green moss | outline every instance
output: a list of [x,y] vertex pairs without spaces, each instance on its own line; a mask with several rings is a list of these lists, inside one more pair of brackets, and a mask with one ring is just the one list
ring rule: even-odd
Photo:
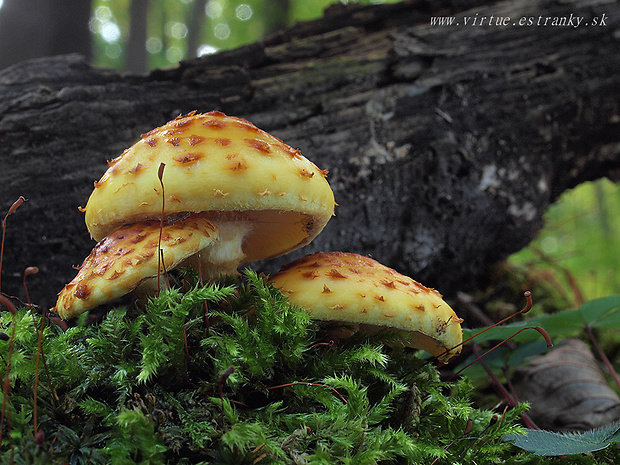
[[[519,456],[514,447],[501,441],[502,435],[520,430],[516,423],[520,409],[497,413],[472,407],[470,396],[472,387],[467,378],[451,383],[441,380],[438,370],[415,353],[387,348],[378,340],[355,338],[330,345],[306,312],[289,304],[283,295],[250,270],[236,283],[226,286],[190,286],[189,291],[171,290],[150,301],[143,313],[129,317],[126,309],[114,309],[97,325],[77,325],[64,332],[49,323],[43,331],[40,369],[36,371],[37,335],[32,314],[23,308],[14,316],[4,312],[1,323],[7,335],[15,328],[13,351],[9,355],[9,341],[0,343],[2,374],[9,359],[11,387],[6,400],[1,463],[145,463],[295,463],[329,464],[432,463],[498,463]],[[33,387],[38,376],[36,412],[41,432],[35,436],[33,422],[35,410]],[[205,301],[210,309],[207,330]]]

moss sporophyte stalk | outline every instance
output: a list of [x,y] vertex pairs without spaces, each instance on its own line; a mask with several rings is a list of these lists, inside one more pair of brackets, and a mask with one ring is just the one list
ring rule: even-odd
[[[414,351],[384,345],[398,338],[398,334],[357,335],[335,343],[326,340],[320,326],[303,310],[290,304],[283,294],[249,269],[237,282],[200,286],[195,272],[185,272],[182,288],[171,288],[150,299],[143,312],[130,316],[125,308],[115,308],[98,324],[86,324],[86,317],[65,331],[45,322],[39,351],[36,327],[43,321],[26,308],[2,315],[2,331],[15,331],[12,355],[6,341],[0,344],[4,372],[9,359],[11,390],[5,394],[6,416],[2,463],[430,463],[439,457],[440,463],[491,463],[509,458],[513,447],[501,441],[502,435],[519,430],[514,421],[523,408],[495,412],[474,408],[469,397],[472,386],[465,378],[450,384],[441,380],[438,369]],[[32,391],[38,350],[45,358],[47,370],[39,372],[37,433],[31,427],[34,408]],[[205,325],[204,302],[209,302],[210,328]]]

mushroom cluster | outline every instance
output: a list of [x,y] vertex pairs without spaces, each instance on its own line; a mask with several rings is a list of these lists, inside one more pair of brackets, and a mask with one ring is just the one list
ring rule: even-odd
[[[109,162],[109,168],[94,185],[94,189],[84,209],[86,224],[91,236],[99,242],[91,254],[82,264],[77,275],[59,294],[56,310],[61,318],[68,319],[104,303],[103,296],[118,297],[128,293],[149,279],[181,263],[196,268],[203,276],[213,278],[223,274],[234,274],[241,264],[287,253],[309,243],[324,227],[333,214],[335,205],[333,193],[326,179],[327,172],[320,169],[294,149],[243,119],[227,116],[219,111],[204,114],[190,113],[142,135],[141,140]],[[162,223],[176,232],[178,240],[172,244],[163,243],[161,249],[166,267],[153,272],[151,261],[142,259],[139,244],[118,243],[118,234],[125,235],[127,227],[149,237],[159,236]],[[198,218],[204,223],[203,234],[211,240],[199,242],[186,240],[181,221],[188,218]],[[131,269],[132,279],[118,280],[117,273],[109,272],[116,260],[122,260],[123,270]]]
[[[98,243],[82,264],[76,276],[59,294],[55,309],[61,318],[69,319],[153,281],[165,271],[180,265],[195,267],[203,276],[214,278],[224,274],[234,274],[241,264],[286,254],[309,243],[320,233],[334,213],[334,195],[326,179],[327,171],[320,169],[294,149],[245,120],[215,111],[203,114],[194,112],[177,118],[143,135],[139,141],[110,162],[108,169],[95,186],[84,210],[88,231]],[[313,254],[285,266],[269,280],[288,295],[291,301],[310,312],[315,319],[355,325],[359,330],[374,331],[386,327],[406,333],[405,343],[409,346],[426,350],[444,361],[458,353],[462,336],[459,318],[437,292],[365,256],[333,252]]]

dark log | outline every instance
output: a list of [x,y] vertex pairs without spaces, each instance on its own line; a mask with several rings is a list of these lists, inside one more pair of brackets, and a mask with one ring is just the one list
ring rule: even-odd
[[[260,266],[269,271],[294,258],[316,250],[341,250],[367,254],[449,295],[483,281],[491,265],[524,247],[541,230],[543,212],[562,192],[582,182],[606,176],[615,181],[620,180],[620,64],[618,24],[611,19],[620,17],[620,4],[613,2],[531,0],[509,1],[473,8],[456,16],[461,26],[431,26],[429,16],[453,14],[478,2],[426,2],[419,0],[391,5],[342,7],[330,10],[322,20],[305,23],[246,47],[184,62],[177,67],[139,76],[92,68],[79,56],[62,56],[26,62],[0,71],[0,203],[4,212],[20,194],[29,199],[8,221],[2,291],[20,296],[22,269],[36,265],[42,270],[29,281],[34,302],[52,307],[56,294],[75,273],[71,265],[78,265],[93,246],[77,207],[86,203],[94,182],[107,168],[106,160],[116,157],[142,134],[183,112],[216,110],[246,118],[295,147],[322,168],[328,169],[339,208],[323,233],[306,249]],[[583,16],[589,27],[513,26],[520,18],[568,17]],[[464,26],[464,20],[491,16],[512,18],[507,26]],[[592,26],[594,20],[606,19],[606,26]]]

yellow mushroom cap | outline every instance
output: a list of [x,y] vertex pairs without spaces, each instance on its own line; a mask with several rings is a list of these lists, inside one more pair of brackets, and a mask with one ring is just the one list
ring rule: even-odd
[[269,281],[287,295],[291,302],[305,309],[317,320],[352,323],[374,327],[384,327],[407,332],[406,346],[425,350],[445,361],[459,353],[462,340],[461,320],[438,292],[423,285],[368,257],[356,254],[337,252],[324,253],[320,252],[302,258],[284,266],[278,274],[272,276]]
[[[55,309],[61,318],[68,319],[85,312],[97,306],[127,294],[133,290],[144,281],[179,265],[183,260],[209,246],[218,239],[217,229],[210,221],[197,217],[189,217],[170,224],[165,224],[161,229],[161,245],[159,240],[160,236],[160,221],[150,221],[124,225],[106,237],[96,245],[81,266],[77,275],[59,294]],[[162,251],[163,260],[159,257],[158,250]]]
[[[122,224],[160,217],[162,206],[161,187],[157,174],[161,162],[166,164],[163,178],[166,215],[201,213],[219,226],[218,221],[245,221],[251,224],[251,230],[243,240],[244,262],[273,257],[290,251],[309,243],[324,227],[333,214],[335,205],[333,193],[326,179],[326,174],[294,149],[245,120],[215,112],[203,114],[192,113],[178,118],[143,135],[142,139],[109,163],[110,167],[96,184],[85,208],[85,220],[92,237],[98,241]],[[221,231],[222,240],[226,239]]]

